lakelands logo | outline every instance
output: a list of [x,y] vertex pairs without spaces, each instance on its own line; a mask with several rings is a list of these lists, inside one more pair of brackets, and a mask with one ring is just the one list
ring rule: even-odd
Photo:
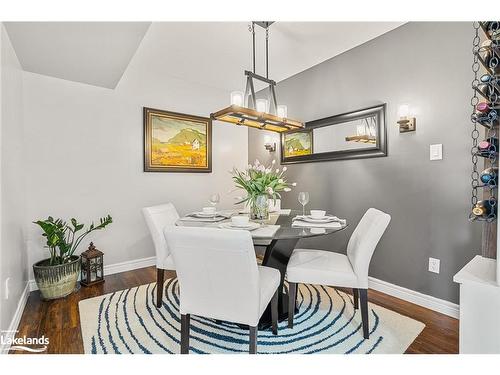
[[20,351],[26,351],[34,353],[38,353],[45,352],[49,343],[49,339],[43,335],[40,337],[36,337],[36,338],[24,336],[20,337],[16,337],[17,331],[0,331],[0,345],[3,347],[7,347],[11,350]]

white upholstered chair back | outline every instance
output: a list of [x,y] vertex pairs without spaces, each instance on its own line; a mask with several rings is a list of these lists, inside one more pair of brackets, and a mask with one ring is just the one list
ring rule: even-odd
[[164,231],[167,243],[173,256],[179,281],[180,293],[180,314],[190,314],[255,326],[260,318],[259,301],[260,292],[259,275],[254,249],[250,233],[245,231],[210,228],[176,227],[166,227]]
[[161,269],[165,267],[167,258],[170,254],[164,237],[163,230],[166,226],[173,226],[179,218],[177,211],[173,204],[169,203],[165,204],[143,208],[142,211],[146,222],[152,237],[156,254],[157,267]]
[[381,211],[374,208],[368,209],[355,229],[348,243],[347,250],[347,255],[349,260],[358,279],[359,288],[368,288],[368,271],[370,262],[375,249],[378,243],[386,229],[391,219],[391,216]]

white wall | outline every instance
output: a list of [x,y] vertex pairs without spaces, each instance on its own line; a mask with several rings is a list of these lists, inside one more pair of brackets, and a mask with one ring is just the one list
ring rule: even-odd
[[[1,165],[0,182],[1,193],[0,198],[0,296],[0,331],[8,329],[27,281],[27,271],[26,250],[23,233],[25,216],[24,192],[23,147],[22,98],[22,73],[20,65],[3,25],[0,23],[0,42],[1,46],[0,59],[0,79],[1,83],[0,94],[1,109],[0,124],[0,161]],[[5,285],[8,278],[9,292],[7,295]]]
[[[167,60],[174,57],[168,48],[163,48],[164,36],[161,25],[153,24],[149,30],[116,89],[111,90],[24,72],[24,111],[25,135],[23,148],[26,157],[27,197],[26,223],[50,215],[66,218],[75,217],[86,223],[110,213],[115,222],[104,231],[94,234],[84,243],[81,250],[92,240],[105,254],[105,263],[110,264],[147,257],[154,255],[153,245],[141,214],[141,207],[172,201],[181,214],[208,204],[208,196],[215,191],[221,193],[221,206],[230,207],[236,194],[228,194],[233,185],[228,171],[234,166],[242,167],[247,164],[247,129],[221,123],[213,123],[213,173],[143,173],[143,135],[142,106],[204,116],[228,104],[229,93],[218,89],[172,78],[164,67]],[[31,224],[28,231],[29,264],[47,256],[40,238],[40,231]],[[203,67],[206,62],[200,57],[199,66]]]

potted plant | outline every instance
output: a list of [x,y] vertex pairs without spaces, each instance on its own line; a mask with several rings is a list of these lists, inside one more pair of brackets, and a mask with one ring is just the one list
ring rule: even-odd
[[247,198],[242,198],[235,204],[246,203],[250,208],[250,213],[251,219],[267,219],[269,212],[269,199],[281,199],[280,191],[289,192],[292,186],[296,186],[296,183],[287,183],[284,175],[287,169],[286,167],[274,169],[275,160],[272,161],[271,165],[267,167],[256,160],[254,164],[249,166],[243,171],[234,168],[232,172],[234,182],[236,183],[236,187],[245,190],[247,194]]
[[43,232],[42,236],[46,238],[46,248],[48,248],[50,253],[50,258],[45,259],[38,262],[33,265],[35,280],[44,299],[49,300],[64,297],[72,293],[76,288],[77,283],[80,270],[80,256],[75,254],[76,250],[83,239],[89,234],[94,231],[103,229],[112,222],[112,219],[110,215],[100,219],[98,225],[94,225],[93,221],[85,230],[84,224],[78,223],[76,219],[72,218],[69,224],[61,219],[55,219],[50,216],[45,220],[40,220],[33,222],[41,228]]

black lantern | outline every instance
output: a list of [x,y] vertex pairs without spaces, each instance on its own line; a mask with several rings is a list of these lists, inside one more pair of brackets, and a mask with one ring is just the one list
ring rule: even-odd
[[89,248],[81,254],[82,261],[81,268],[81,279],[80,283],[84,286],[88,286],[104,282],[103,265],[103,253],[96,248],[91,241]]

